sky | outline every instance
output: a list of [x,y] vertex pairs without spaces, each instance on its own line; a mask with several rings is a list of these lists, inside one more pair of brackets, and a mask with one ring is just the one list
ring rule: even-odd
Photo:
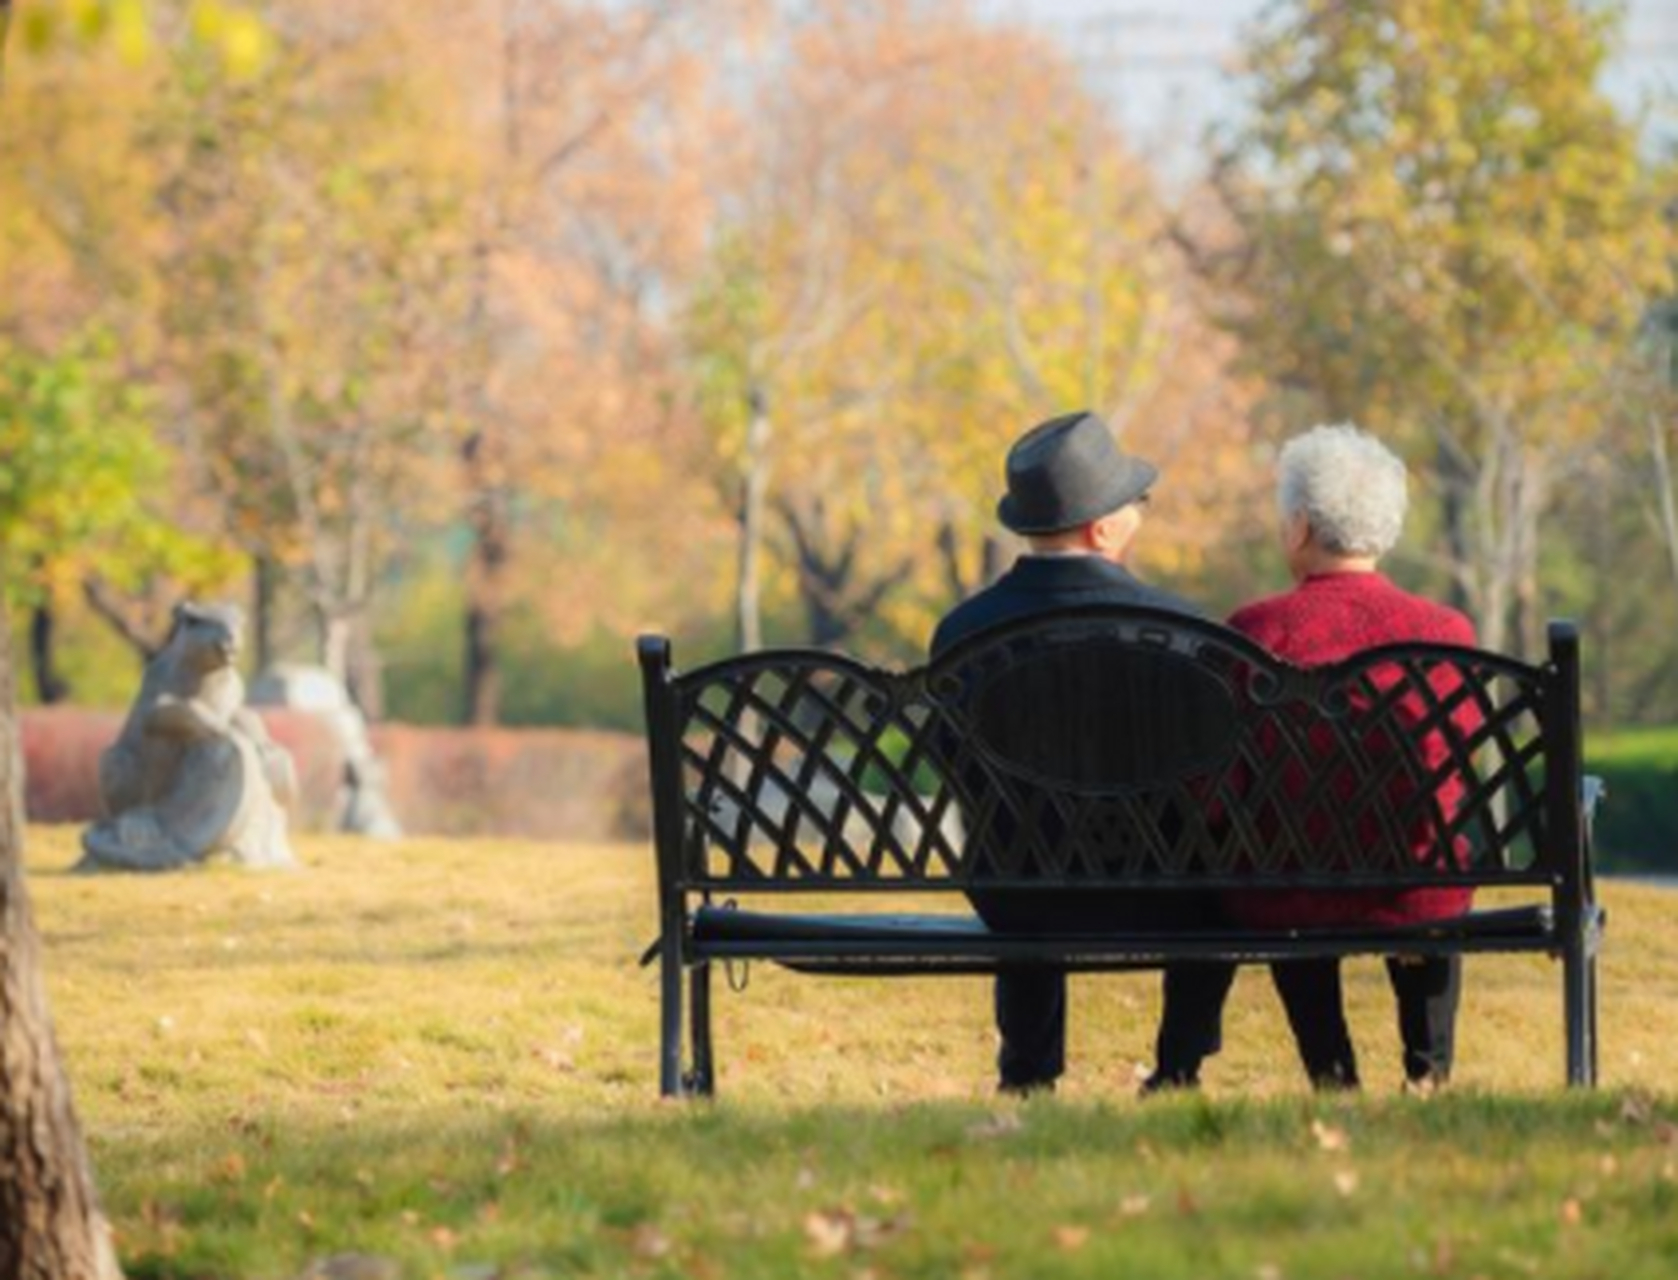
[[[977,9],[1042,29],[1062,40],[1083,66],[1093,85],[1113,102],[1135,146],[1170,172],[1181,174],[1193,161],[1195,146],[1209,123],[1232,114],[1236,104],[1224,74],[1232,63],[1242,28],[1265,8],[1268,0],[975,0]],[[1678,0],[1628,0],[1622,45],[1609,69],[1604,87],[1625,110],[1636,111],[1647,100],[1665,94],[1678,99]],[[1678,128],[1670,113],[1650,125],[1656,137],[1678,137]]]

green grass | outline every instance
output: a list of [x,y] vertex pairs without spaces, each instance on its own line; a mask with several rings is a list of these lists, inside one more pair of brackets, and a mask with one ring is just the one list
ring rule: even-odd
[[31,885],[47,940],[51,996],[103,1190],[130,1273],[143,1276],[290,1276],[323,1255],[359,1250],[395,1259],[409,1276],[1014,1277],[1672,1276],[1678,1262],[1678,936],[1667,924],[1678,901],[1665,891],[1610,885],[1611,935],[1604,961],[1604,1092],[1563,1093],[1558,972],[1542,958],[1472,960],[1461,1030],[1459,1088],[1431,1101],[1401,1095],[1389,997],[1376,961],[1350,965],[1351,1011],[1370,1088],[1360,1099],[1316,1099],[1305,1091],[1263,974],[1243,974],[1205,1097],[1137,1103],[1132,1096],[1157,1011],[1157,977],[1139,975],[1075,980],[1071,1074],[1057,1099],[1005,1105],[992,1098],[987,984],[977,980],[844,982],[754,969],[746,994],[720,993],[721,1098],[715,1106],[661,1104],[654,1095],[656,982],[633,962],[652,931],[650,857],[644,849],[412,841],[389,848],[342,839],[304,844],[306,872],[262,876],[224,870],[158,878],[72,878],[70,832],[33,832]]

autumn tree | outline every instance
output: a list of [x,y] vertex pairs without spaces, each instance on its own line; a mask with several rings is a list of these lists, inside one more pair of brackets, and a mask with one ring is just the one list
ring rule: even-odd
[[[24,559],[6,566],[11,583],[29,580],[28,629],[38,695],[49,702],[66,692],[55,665],[63,611],[80,609],[76,595],[119,624],[125,636],[149,644],[158,636],[134,634],[126,602],[135,597],[192,590],[224,580],[230,567],[191,534],[192,510],[172,493],[173,455],[152,441],[155,401],[146,385],[157,359],[152,300],[156,280],[149,166],[137,141],[157,70],[150,58],[144,6],[136,0],[80,0],[72,5],[30,8],[19,26],[29,73],[14,86],[18,107],[6,133],[8,164],[0,176],[0,343],[14,423],[38,417],[29,467],[36,472],[56,455],[88,469],[76,512],[55,505],[36,526]],[[126,475],[122,500],[112,498],[113,475]]]
[[165,576],[185,592],[225,582],[239,566],[207,540],[183,532],[164,512],[172,461],[156,440],[142,394],[125,379],[106,335],[90,334],[69,342],[54,354],[31,352],[0,340],[0,456],[6,460],[6,502],[13,514],[7,557],[0,569],[0,587],[29,608],[29,650],[38,701],[53,704],[70,692],[56,665],[57,606],[67,594],[85,586],[98,602],[107,586],[126,590]]
[[[658,310],[674,270],[697,250],[706,196],[697,182],[708,40],[733,5],[691,6],[658,0],[621,4],[487,0],[466,38],[470,117],[481,122],[482,176],[470,212],[473,229],[465,269],[469,295],[459,357],[459,398],[454,408],[462,515],[471,540],[465,570],[464,719],[491,723],[500,716],[503,630],[529,531],[540,513],[588,505],[586,478],[609,450],[643,441],[659,404]],[[561,601],[572,598],[549,567],[537,575]]]
[[1648,302],[1667,283],[1670,235],[1640,159],[1636,129],[1618,115],[1597,84],[1617,26],[1613,9],[1565,0],[1422,0],[1396,7],[1373,0],[1295,0],[1279,7],[1248,49],[1252,111],[1218,151],[1218,187],[1240,231],[1240,247],[1208,262],[1213,275],[1242,305],[1229,318],[1265,374],[1318,417],[1353,418],[1391,436],[1423,467],[1442,531],[1441,561],[1457,599],[1472,610],[1488,646],[1534,648],[1543,613],[1538,577],[1541,524],[1563,479],[1620,430],[1613,390]]
[[172,77],[153,114],[162,174],[157,198],[172,212],[163,307],[170,381],[183,407],[182,429],[206,487],[221,497],[228,529],[257,563],[257,650],[270,657],[269,620],[276,591],[291,583],[312,620],[315,655],[376,716],[383,702],[369,613],[402,524],[423,514],[427,455],[440,436],[452,331],[462,316],[449,306],[459,254],[461,148],[451,149],[443,112],[425,110],[419,78],[390,57],[381,24],[340,5],[329,14],[304,7],[292,11],[283,34],[239,9],[195,10],[196,24],[171,48]]
[[777,551],[792,567],[815,643],[842,644],[878,621],[913,645],[943,608],[999,571],[1007,553],[993,520],[1004,452],[1029,423],[1073,407],[1092,407],[1175,470],[1168,491],[1200,520],[1194,550],[1227,525],[1250,485],[1195,496],[1187,474],[1219,467],[1246,442],[1243,404],[1227,372],[1228,348],[1199,318],[1157,195],[1141,165],[1129,157],[1109,117],[1057,51],[1020,31],[973,22],[957,5],[827,5],[821,22],[795,27],[751,115],[757,143],[748,179],[729,201],[708,274],[688,318],[701,401],[719,448],[723,486],[739,492],[741,566],[751,566],[763,510],[778,517]]

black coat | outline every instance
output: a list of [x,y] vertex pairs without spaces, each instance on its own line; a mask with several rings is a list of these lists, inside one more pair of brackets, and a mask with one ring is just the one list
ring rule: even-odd
[[934,657],[965,637],[1012,620],[1067,607],[1089,604],[1130,604],[1167,609],[1197,617],[1205,616],[1201,610],[1170,592],[1143,583],[1123,567],[1093,555],[1021,556],[1001,578],[951,611],[938,625],[930,647]]
[[[1204,612],[1170,592],[1144,584],[1124,568],[1096,556],[1025,556],[996,582],[958,606],[941,621],[932,639],[931,652],[934,658],[965,637],[1010,621],[1062,608],[1091,604],[1134,604],[1204,617]],[[1095,930],[1137,924],[1199,924],[1210,901],[1205,895],[1187,892],[1137,901],[1125,894],[1083,891],[1033,891],[1025,894],[975,889],[968,894],[982,918],[995,930]],[[1010,821],[1005,814],[993,820],[1003,840]]]

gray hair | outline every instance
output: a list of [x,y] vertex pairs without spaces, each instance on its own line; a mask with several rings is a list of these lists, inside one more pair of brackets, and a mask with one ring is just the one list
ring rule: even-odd
[[1332,555],[1379,557],[1391,549],[1400,536],[1407,507],[1407,474],[1404,462],[1373,436],[1350,424],[1318,426],[1286,442],[1278,460],[1278,498],[1284,519],[1303,514],[1317,542]]

